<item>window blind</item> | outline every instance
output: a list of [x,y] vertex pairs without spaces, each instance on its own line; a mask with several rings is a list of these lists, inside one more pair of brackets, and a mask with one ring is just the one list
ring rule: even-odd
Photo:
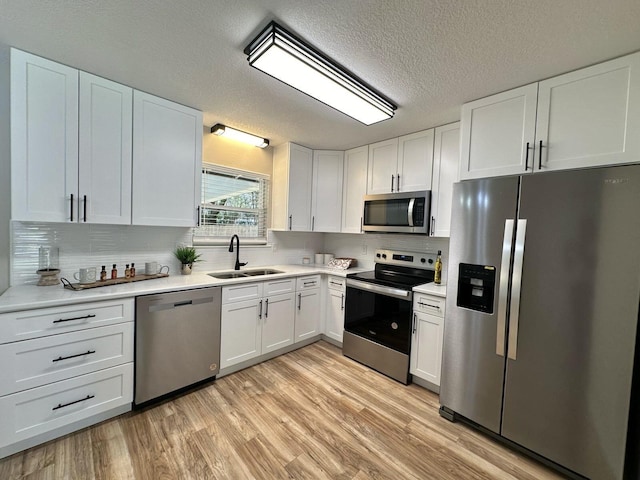
[[194,229],[194,244],[209,245],[223,244],[227,243],[232,235],[237,234],[245,243],[266,244],[268,211],[270,188],[270,176],[258,173],[234,169],[212,164],[203,164],[200,215],[200,225]]

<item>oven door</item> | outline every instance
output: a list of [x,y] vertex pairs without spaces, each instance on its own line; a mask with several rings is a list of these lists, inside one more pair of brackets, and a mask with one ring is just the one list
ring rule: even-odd
[[348,278],[347,283],[345,307],[345,331],[349,332],[407,355],[410,351],[411,335],[412,304],[412,291],[382,286],[358,280]]

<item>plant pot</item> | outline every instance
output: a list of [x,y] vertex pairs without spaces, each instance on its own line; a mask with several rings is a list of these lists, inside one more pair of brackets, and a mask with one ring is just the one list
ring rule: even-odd
[[181,269],[181,274],[184,275],[190,275],[192,272],[192,264],[182,264]]

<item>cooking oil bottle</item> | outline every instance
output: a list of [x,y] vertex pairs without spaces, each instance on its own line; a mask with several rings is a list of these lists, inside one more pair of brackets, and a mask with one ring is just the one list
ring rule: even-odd
[[439,249],[438,251],[435,263],[434,282],[435,284],[440,285],[441,283],[442,263],[441,256],[441,252]]

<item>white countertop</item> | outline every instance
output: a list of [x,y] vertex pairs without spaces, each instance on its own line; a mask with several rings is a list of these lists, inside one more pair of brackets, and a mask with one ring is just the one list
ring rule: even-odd
[[[64,289],[62,285],[42,287],[32,285],[12,286],[0,296],[0,313],[72,304],[107,300],[174,291],[214,286],[220,286],[239,283],[252,283],[293,276],[298,276],[314,274],[330,274],[344,277],[348,274],[366,271],[371,269],[355,268],[342,270],[320,266],[292,265],[271,265],[253,268],[258,269],[272,269],[282,271],[283,273],[234,279],[216,279],[203,272],[195,272],[190,275],[172,275],[168,277],[76,291]],[[232,272],[234,270],[223,270],[215,273]]]
[[438,296],[442,297],[446,297],[446,285],[442,284],[441,285],[437,285],[432,282],[414,287],[413,286],[413,291],[419,293],[429,294]]

